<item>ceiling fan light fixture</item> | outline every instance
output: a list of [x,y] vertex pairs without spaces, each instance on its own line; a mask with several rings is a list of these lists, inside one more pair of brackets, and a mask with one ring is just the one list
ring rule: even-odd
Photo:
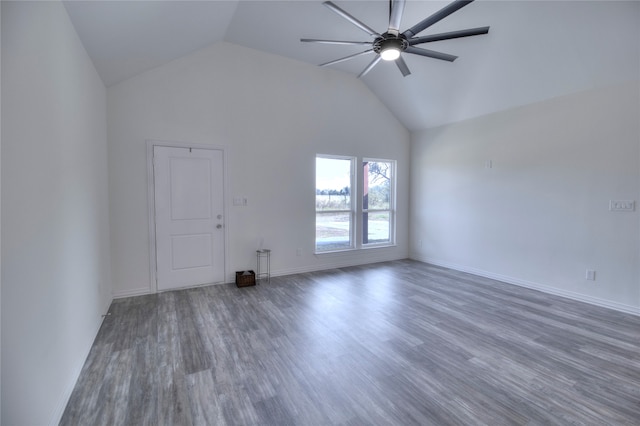
[[388,33],[386,33],[373,42],[374,51],[380,55],[381,59],[388,61],[393,61],[399,58],[401,53],[408,45],[407,41],[402,37],[398,37]]
[[380,53],[381,58],[386,61],[392,61],[398,59],[400,56],[400,51],[397,47],[393,46],[389,46],[391,47],[384,48]]

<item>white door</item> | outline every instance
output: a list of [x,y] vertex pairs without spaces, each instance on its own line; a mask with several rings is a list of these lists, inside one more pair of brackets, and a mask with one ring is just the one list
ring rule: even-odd
[[157,286],[158,291],[224,281],[224,257],[223,158],[222,151],[218,150],[181,148],[154,146],[154,174]]

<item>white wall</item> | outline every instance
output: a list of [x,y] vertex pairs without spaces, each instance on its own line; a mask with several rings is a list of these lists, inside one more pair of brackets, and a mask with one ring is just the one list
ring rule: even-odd
[[[640,313],[640,229],[637,203],[635,212],[609,212],[609,200],[640,200],[640,88],[637,82],[592,90],[417,133],[412,137],[411,186],[411,258],[468,271],[634,313]],[[585,269],[596,269],[596,281],[585,281]],[[486,161],[492,161],[492,168],[486,168]]]
[[76,34],[61,2],[2,2],[2,181],[1,243],[2,255],[2,425],[30,425],[57,424],[111,298],[110,291],[106,130],[106,90]]
[[[226,43],[219,43],[169,64],[108,88],[109,177],[113,283],[115,296],[145,293],[155,288],[150,281],[146,159],[145,140],[153,139],[225,146],[227,154],[228,256],[227,280],[232,283],[234,271],[255,268],[255,251],[263,238],[265,247],[272,248],[272,271],[274,275],[408,257],[408,199],[409,133],[366,87],[353,76]],[[398,210],[397,247],[319,256],[314,255],[314,231],[315,153],[389,158],[398,160]],[[248,207],[230,205],[234,196],[248,197]],[[297,247],[302,249],[302,256],[296,256]]]

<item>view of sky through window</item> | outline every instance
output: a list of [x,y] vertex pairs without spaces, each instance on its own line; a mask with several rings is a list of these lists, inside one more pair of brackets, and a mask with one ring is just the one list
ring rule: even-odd
[[350,185],[351,164],[351,160],[343,160],[330,158],[316,157],[316,190],[340,190]]

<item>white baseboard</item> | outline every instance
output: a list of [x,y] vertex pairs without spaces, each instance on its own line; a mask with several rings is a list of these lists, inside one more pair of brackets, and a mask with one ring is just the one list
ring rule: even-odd
[[426,263],[491,279],[518,286],[523,287],[574,300],[634,315],[640,316],[640,307],[633,306],[611,301],[570,291],[559,289],[538,283],[503,275],[466,266],[451,263],[431,258],[420,256],[414,253],[410,255],[411,259]]
[[[319,271],[353,266],[357,266],[398,260],[407,259],[407,255],[391,256],[387,255],[373,256],[369,255],[365,257],[349,258],[339,257],[333,258],[330,263],[326,263],[311,265],[306,265],[301,267],[281,269],[272,272],[271,276],[282,276]],[[327,254],[323,254],[322,256],[327,256]]]
[[154,292],[149,288],[139,288],[141,289],[125,290],[127,291],[115,292],[113,293],[113,297],[114,299],[118,299],[130,297],[146,295],[151,294]]
[[[393,254],[383,252],[378,253],[373,249],[368,249],[364,251],[350,252],[348,255],[343,252],[329,253],[316,255],[324,260],[320,263],[292,268],[286,268],[271,270],[271,277],[283,276],[346,267],[377,263],[398,260],[407,259],[407,253]],[[155,293],[149,288],[142,288],[138,289],[128,290],[114,293],[112,298],[117,299],[146,295]],[[235,282],[235,276],[230,275],[227,279],[226,284],[231,284]],[[204,285],[198,285],[190,288],[201,287]],[[204,284],[208,286],[213,284]]]

